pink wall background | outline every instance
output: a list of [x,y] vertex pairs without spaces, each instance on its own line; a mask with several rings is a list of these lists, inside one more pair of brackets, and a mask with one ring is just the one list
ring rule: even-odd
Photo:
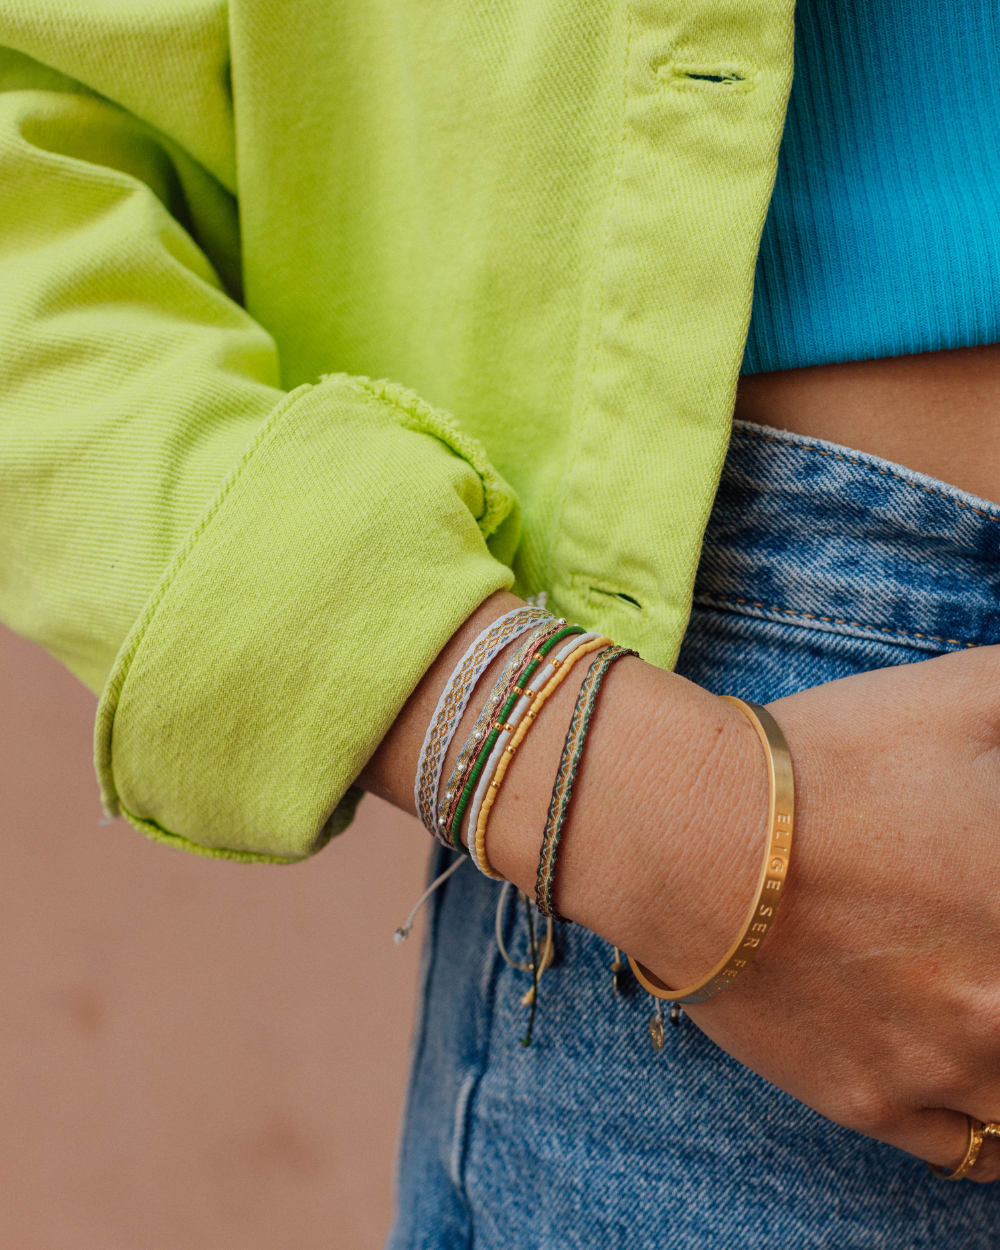
[[152,844],[121,821],[104,828],[90,759],[94,698],[43,651],[0,629],[0,1246],[26,1250],[372,1250],[381,1245],[391,1219],[393,1155],[405,1080],[419,955],[420,931],[398,950],[391,936],[422,889],[429,841],[415,821],[370,798],[353,828],[316,858],[293,868],[211,862]]

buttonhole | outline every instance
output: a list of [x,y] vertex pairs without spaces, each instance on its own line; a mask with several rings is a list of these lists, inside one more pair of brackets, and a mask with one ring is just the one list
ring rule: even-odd
[[752,67],[735,63],[695,64],[673,61],[659,66],[657,70],[657,76],[678,89],[713,90],[724,88],[745,91],[753,88],[759,72]]
[[606,598],[610,598],[615,599],[633,609],[638,611],[642,611],[643,607],[642,603],[632,596],[622,592],[616,592],[595,586],[590,586],[591,592]]
[[725,75],[703,74],[689,72],[683,75],[689,79],[717,83],[730,83],[744,81],[743,76],[734,73]]

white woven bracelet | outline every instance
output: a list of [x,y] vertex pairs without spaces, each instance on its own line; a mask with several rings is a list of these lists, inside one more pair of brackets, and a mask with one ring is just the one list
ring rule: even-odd
[[500,651],[538,623],[549,618],[551,614],[538,607],[523,606],[514,609],[495,621],[477,636],[455,668],[443,690],[427,729],[418,759],[414,792],[417,813],[425,828],[437,837],[436,810],[441,774],[448,748],[479,678]]
[[547,635],[566,625],[565,619],[550,618],[538,625],[526,636],[522,636],[491,691],[467,740],[457,758],[443,794],[439,794],[437,817],[436,838],[445,846],[452,847],[448,817],[457,788],[461,787],[466,771],[476,754],[478,745],[487,734],[497,709],[508,693],[511,679],[522,668],[526,656],[545,640]]

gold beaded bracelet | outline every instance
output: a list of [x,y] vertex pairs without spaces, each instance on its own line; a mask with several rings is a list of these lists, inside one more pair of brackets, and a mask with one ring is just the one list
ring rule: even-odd
[[672,989],[630,955],[629,962],[636,977],[646,990],[657,998],[687,1005],[704,1002],[725,990],[752,962],[775,917],[787,876],[792,839],[794,810],[794,788],[792,767],[788,745],[778,724],[765,708],[730,696],[722,697],[750,719],[764,748],[767,762],[770,797],[769,804],[767,846],[755,896],[741,934],[722,960],[704,980],[678,990]]
[[[492,879],[504,880],[503,876],[494,869],[486,856],[485,845],[486,833],[490,812],[510,763],[519,746],[535,721],[542,706],[565,679],[576,662],[583,656],[611,645],[611,638],[601,636],[579,647],[558,664],[557,670],[542,689],[533,695],[528,689],[523,695],[535,698],[518,725],[513,737],[503,752],[480,809],[475,830],[470,832],[470,842],[474,836],[476,854],[482,871]],[[556,661],[548,661],[555,666]]]

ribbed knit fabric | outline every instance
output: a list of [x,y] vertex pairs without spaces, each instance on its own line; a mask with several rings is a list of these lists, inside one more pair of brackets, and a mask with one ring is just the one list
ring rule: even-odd
[[795,75],[774,194],[758,260],[751,325],[742,372],[750,373],[991,343],[1000,340],[1000,77],[997,73],[1000,11],[993,0],[799,0],[796,18]]

